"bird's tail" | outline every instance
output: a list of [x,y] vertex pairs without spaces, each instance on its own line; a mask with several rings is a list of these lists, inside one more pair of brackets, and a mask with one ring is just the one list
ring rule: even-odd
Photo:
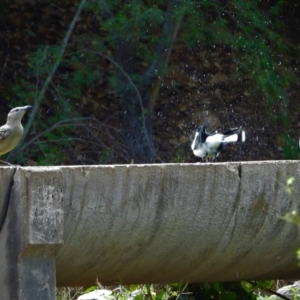
[[238,127],[240,128],[232,128],[223,133],[224,137],[224,142],[227,143],[240,141],[238,142],[245,142],[246,140],[246,134],[245,130],[242,130],[242,127]]

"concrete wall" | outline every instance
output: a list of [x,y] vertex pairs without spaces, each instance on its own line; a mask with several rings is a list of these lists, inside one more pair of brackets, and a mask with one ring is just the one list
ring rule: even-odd
[[287,178],[295,176],[295,200],[300,204],[299,162],[293,161],[198,164],[168,164],[146,165],[43,167],[18,168],[13,176],[13,170],[8,167],[0,168],[0,174],[4,189],[0,191],[0,210],[4,206],[9,182],[13,177],[13,184],[10,192],[8,213],[0,235],[0,285],[13,300],[13,292],[9,284],[13,280],[20,296],[26,292],[27,280],[32,283],[41,278],[37,289],[43,299],[51,299],[53,286],[77,286],[94,284],[97,277],[102,284],[110,284],[227,281],[251,279],[270,279],[299,277],[300,271],[297,265],[295,250],[300,246],[299,233],[296,226],[278,218],[291,210],[291,200],[285,189]]

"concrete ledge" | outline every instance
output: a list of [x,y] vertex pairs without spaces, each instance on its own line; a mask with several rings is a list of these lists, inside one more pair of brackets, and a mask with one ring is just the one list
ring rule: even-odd
[[[295,199],[300,203],[299,161],[273,161],[266,162],[195,164],[120,165],[114,166],[33,167],[18,168],[14,176],[11,167],[0,168],[0,175],[5,187],[13,175],[14,184],[11,190],[8,213],[0,235],[0,283],[9,299],[17,299],[24,289],[23,266],[44,278],[37,290],[46,299],[52,299],[51,292],[46,295],[46,290],[52,291],[55,286],[77,286],[94,284],[97,277],[102,284],[111,284],[226,281],[252,279],[270,279],[299,277],[300,271],[297,265],[295,250],[300,246],[299,234],[295,226],[278,218],[291,210],[291,201],[285,190],[287,178],[295,176]],[[0,193],[0,207],[2,209],[6,192],[4,188]],[[19,287],[9,285],[13,278]],[[18,295],[12,293],[17,287]]]

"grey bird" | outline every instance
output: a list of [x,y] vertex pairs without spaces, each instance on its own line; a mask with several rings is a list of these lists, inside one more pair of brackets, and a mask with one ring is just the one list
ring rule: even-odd
[[194,155],[206,160],[212,159],[214,161],[218,157],[222,150],[225,145],[229,143],[236,142],[240,139],[243,143],[246,138],[245,132],[242,127],[229,129],[227,132],[221,133],[216,132],[212,134],[208,133],[206,129],[205,123],[196,130],[195,137],[191,146],[192,152],[193,150]]
[[13,108],[8,114],[6,124],[0,127],[0,156],[4,154],[9,152],[16,147],[20,140],[23,134],[24,129],[21,123],[22,118],[26,112],[32,108],[32,107],[28,105],[26,106]]

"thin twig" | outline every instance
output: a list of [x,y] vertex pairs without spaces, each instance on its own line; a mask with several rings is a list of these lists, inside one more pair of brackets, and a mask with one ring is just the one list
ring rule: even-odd
[[98,2],[100,7],[104,13],[104,14],[107,20],[108,19],[109,19],[113,17],[113,13],[110,10],[108,6],[105,1],[106,0],[99,0]]
[[9,47],[9,42],[7,45],[6,54],[5,61],[2,68],[0,76],[0,80],[2,81],[4,76],[5,68],[6,70],[7,63],[9,59],[9,49],[8,51]]
[[[120,133],[115,128],[104,123],[102,123],[96,119],[91,117],[86,118],[77,118],[59,121],[53,125],[37,135],[28,142],[21,147],[19,151],[23,151],[44,135],[58,128],[69,127],[71,126],[82,127],[85,129],[89,128],[98,130],[99,131],[110,137],[111,141],[115,139],[106,131],[101,130],[102,127],[115,131],[116,133]],[[51,140],[51,142],[74,141],[79,141],[96,145],[97,146],[101,146],[107,150],[111,150],[102,140],[97,137],[91,132],[91,135],[98,143],[91,140],[88,140],[76,137],[64,138],[55,140]],[[127,153],[123,150],[127,147],[123,144],[117,145],[119,149],[118,154],[125,159],[127,159],[125,155],[120,152]],[[91,121],[96,123],[99,125],[96,127],[89,124],[81,123],[83,121]],[[46,143],[42,141],[38,143]]]
[[[163,64],[167,66],[169,62],[171,53],[173,49],[176,38],[184,15],[184,11],[176,21],[172,28],[169,28],[169,32],[165,32],[165,34],[171,35],[171,31],[173,30],[172,36],[172,40],[170,44],[167,48],[168,49],[166,55],[164,55],[165,57],[164,62],[161,57],[161,64]],[[156,79],[154,85],[152,89],[152,92],[150,96],[150,100],[151,112],[153,111],[154,105],[157,99],[162,80],[162,77],[159,71],[157,75],[156,73]],[[150,70],[151,66],[144,75],[145,77],[149,76],[154,76],[154,73],[151,75]],[[161,56],[163,56],[163,53],[160,53]],[[163,34],[161,38],[162,40],[163,38]],[[170,12],[168,12],[167,17],[169,13],[170,15]],[[173,14],[171,14],[170,19],[172,15]],[[171,7],[170,10],[171,12]]]
[[21,147],[19,149],[20,153],[21,152],[24,150],[34,142],[41,137],[47,133],[51,132],[51,131],[60,127],[65,127],[73,125],[74,122],[77,126],[79,126],[78,121],[84,120],[84,118],[77,118],[75,119],[71,119],[60,121],[56,123],[47,129],[37,135],[32,139]]
[[263,288],[257,285],[255,282],[247,281],[249,283],[254,287],[258,288],[265,291],[269,293],[277,296],[285,300],[289,300],[291,299],[277,292],[272,290],[272,289],[267,288]]
[[[174,20],[174,10],[178,5],[180,1],[176,0],[171,0],[169,1],[162,32],[156,51],[156,55],[159,59],[153,61],[144,75],[144,78],[149,80],[156,76],[156,71],[163,60],[162,57],[164,52],[167,47],[168,49],[169,39],[169,38],[172,34],[172,30],[174,34],[175,33],[173,24]],[[176,23],[182,24],[181,23],[182,15],[180,19]]]
[[[100,52],[90,51],[89,51],[97,54],[103,57],[114,65],[115,67],[121,71],[121,72],[126,78],[130,84],[131,84],[135,91],[138,97],[140,103],[142,116],[143,122],[143,128],[146,128],[145,121],[144,108],[142,103],[142,99],[139,91],[135,84],[133,82],[129,75],[124,71],[122,67],[118,65],[115,61],[108,56]],[[84,49],[83,51],[85,51]]]

